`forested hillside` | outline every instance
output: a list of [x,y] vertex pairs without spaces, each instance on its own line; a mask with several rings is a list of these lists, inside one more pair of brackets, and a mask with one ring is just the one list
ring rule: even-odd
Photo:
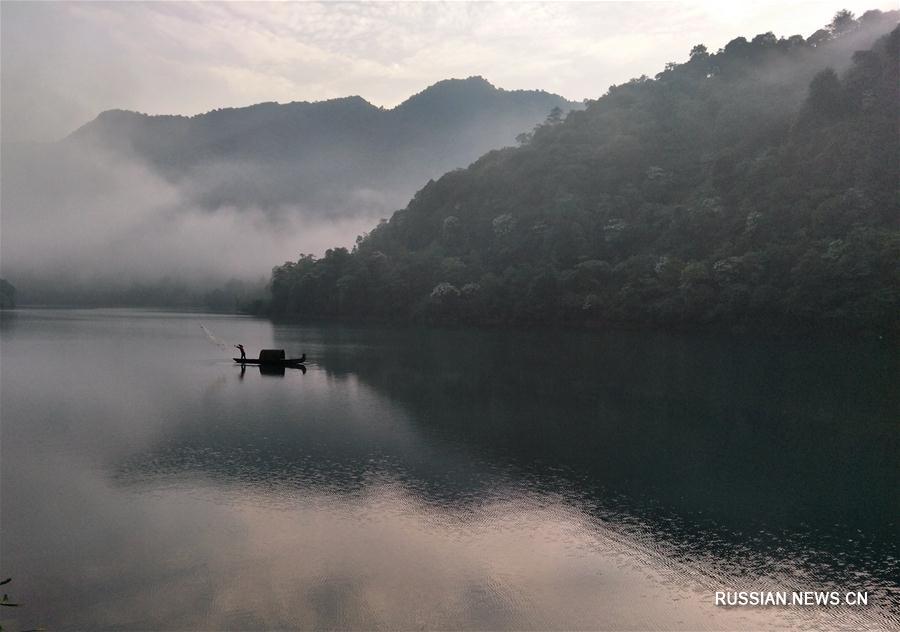
[[448,322],[605,324],[670,327],[897,329],[900,312],[900,214],[898,210],[898,13],[871,11],[858,20],[845,11],[810,37],[778,38],[770,33],[734,40],[715,54],[695,45],[685,63],[669,64],[653,79],[642,77],[609,89],[607,94],[565,117],[550,117],[532,133],[520,136],[521,146],[490,152],[467,169],[450,172],[422,188],[407,206],[360,239],[352,252],[336,247],[320,259],[305,255],[272,271],[270,313],[276,317]]

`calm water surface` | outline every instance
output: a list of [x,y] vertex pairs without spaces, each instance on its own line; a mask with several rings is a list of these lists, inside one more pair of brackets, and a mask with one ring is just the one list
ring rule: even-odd
[[[321,628],[611,629],[900,628],[898,457],[900,453],[900,363],[896,348],[882,342],[769,341],[634,334],[484,332],[285,326],[249,318],[116,310],[21,310],[0,320],[0,400],[2,460],[0,574],[14,578],[5,589],[23,607],[1,611],[3,629],[194,629]],[[714,590],[868,590],[869,607],[723,609],[713,605]],[[203,335],[200,322],[227,341],[309,354],[308,371],[269,375],[238,367]]]

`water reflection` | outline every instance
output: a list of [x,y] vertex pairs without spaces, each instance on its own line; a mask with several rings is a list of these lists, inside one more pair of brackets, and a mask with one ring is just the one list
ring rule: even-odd
[[[253,367],[258,369],[258,371],[261,376],[265,376],[284,377],[286,374],[286,369],[290,371],[296,371],[305,376],[307,370],[305,366],[301,365],[294,367],[288,367],[276,365],[267,365],[261,364]],[[247,364],[240,364],[240,377],[242,380],[245,376],[247,368]]]
[[[368,330],[284,327],[247,319],[222,319],[214,329],[261,347],[306,348],[311,359],[308,374],[290,370],[272,381],[261,371],[240,372],[195,338],[190,316],[118,313],[41,315],[21,319],[13,334],[3,336],[3,565],[41,615],[22,624],[58,627],[209,628],[728,628],[799,626],[897,627],[896,475],[897,357],[877,345],[833,346],[652,336]],[[723,611],[710,605],[714,588],[823,589],[829,586],[874,591],[876,604],[868,609]]]

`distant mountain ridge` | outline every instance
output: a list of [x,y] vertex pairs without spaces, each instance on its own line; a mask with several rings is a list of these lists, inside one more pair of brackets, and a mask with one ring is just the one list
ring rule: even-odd
[[497,88],[480,76],[440,81],[391,109],[376,107],[357,95],[317,102],[262,103],[246,107],[220,109],[194,116],[145,114],[123,110],[107,110],[62,141],[66,145],[89,144],[143,160],[170,181],[187,185],[191,203],[212,209],[222,206],[249,206],[267,209],[296,206],[322,213],[342,214],[399,208],[422,183],[449,170],[466,166],[488,150],[514,144],[516,136],[542,122],[554,107],[567,111],[582,105],[540,90],[509,91]]

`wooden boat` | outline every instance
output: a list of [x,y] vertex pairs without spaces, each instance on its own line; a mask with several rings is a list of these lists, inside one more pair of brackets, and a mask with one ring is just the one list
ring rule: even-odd
[[237,364],[245,364],[267,366],[300,367],[305,361],[306,357],[305,353],[299,358],[286,358],[284,350],[277,350],[269,349],[260,351],[259,358],[232,358]]
[[300,358],[287,358],[273,361],[263,360],[256,358],[247,358],[242,360],[241,358],[233,358],[234,362],[240,364],[270,366],[287,366],[285,367],[299,366],[305,363],[305,356]]

